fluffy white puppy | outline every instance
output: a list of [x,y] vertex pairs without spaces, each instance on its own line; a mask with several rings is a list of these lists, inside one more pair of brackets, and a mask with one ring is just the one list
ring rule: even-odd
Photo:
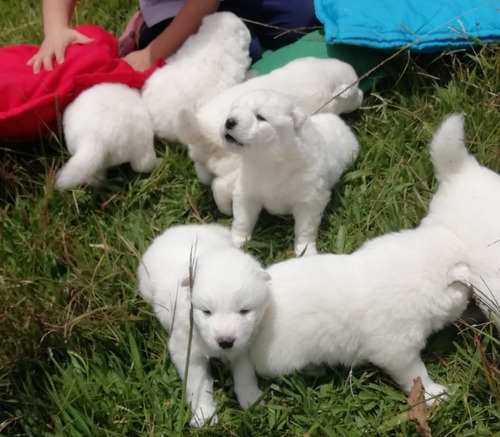
[[60,189],[69,189],[82,184],[99,185],[105,178],[107,168],[129,162],[134,171],[147,173],[152,171],[161,163],[161,159],[156,157],[154,146],[154,134],[149,115],[141,99],[139,91],[122,84],[105,83],[96,85],[83,92],[68,106],[63,115],[63,129],[67,148],[72,157],[57,174],[56,187]]
[[500,329],[500,175],[479,164],[477,160],[467,152],[464,142],[464,117],[460,114],[453,114],[446,119],[436,132],[431,143],[430,152],[439,187],[432,199],[427,217],[423,220],[424,224],[437,224],[445,226],[457,233],[469,250],[471,259],[481,276],[474,283],[475,299],[486,314],[491,316]]
[[[258,388],[256,376],[248,357],[247,352],[254,330],[259,323],[268,304],[269,276],[254,258],[231,245],[230,231],[226,228],[214,224],[210,225],[188,225],[171,227],[154,240],[143,256],[138,270],[139,292],[147,301],[151,302],[157,317],[169,334],[168,348],[172,360],[182,380],[188,359],[187,395],[192,408],[191,426],[200,426],[210,419],[213,424],[218,420],[215,415],[216,405],[213,396],[213,382],[209,368],[209,358],[215,357],[230,361],[237,398],[242,407],[246,408],[253,404],[262,393]],[[193,323],[191,353],[188,358],[187,352],[190,329],[190,314],[191,304],[193,311]]]
[[308,255],[316,253],[316,238],[323,211],[329,201],[332,187],[340,178],[345,169],[358,155],[358,143],[352,131],[340,117],[334,114],[321,114],[310,116],[286,96],[272,91],[259,90],[248,93],[235,101],[221,129],[224,147],[241,156],[241,166],[233,194],[233,215],[232,234],[233,242],[238,246],[250,238],[260,212],[264,208],[273,214],[293,214],[295,221],[295,252],[297,256],[303,253]]
[[259,375],[272,377],[291,373],[311,365],[343,365],[349,367],[369,362],[383,369],[407,392],[411,389],[414,378],[421,377],[425,389],[427,403],[431,404],[434,397],[446,393],[446,388],[431,379],[420,356],[428,335],[457,318],[466,307],[470,293],[469,280],[471,272],[466,262],[466,251],[461,242],[454,233],[442,227],[421,227],[417,229],[388,234],[365,243],[360,249],[349,255],[319,255],[294,259],[275,264],[268,268],[271,279],[271,302],[261,323],[261,328],[251,347],[250,356]]
[[233,102],[238,98],[251,91],[263,89],[287,94],[308,113],[312,114],[318,111],[323,113],[330,112],[338,114],[353,111],[361,105],[363,93],[357,84],[358,77],[351,65],[336,59],[322,59],[310,57],[304,57],[292,61],[268,74],[252,78],[217,95],[195,110],[190,104],[182,107],[177,118],[177,129],[180,141],[188,145],[190,154],[195,164],[197,175],[203,183],[211,186],[217,205],[221,212],[231,215],[231,208],[227,201],[227,193],[231,195],[239,166],[239,157],[223,149],[222,140],[219,133],[221,125],[225,120]]
[[197,33],[189,37],[180,49],[166,60],[166,65],[156,70],[146,81],[142,89],[142,97],[150,114],[155,133],[159,137],[172,141],[179,141],[174,124],[179,109],[186,101],[198,105],[202,104],[205,100],[243,81],[251,62],[249,55],[250,33],[242,20],[232,13],[228,12],[219,12],[203,18],[202,23]]

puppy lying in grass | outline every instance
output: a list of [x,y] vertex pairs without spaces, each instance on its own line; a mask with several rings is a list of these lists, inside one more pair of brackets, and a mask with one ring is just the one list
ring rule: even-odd
[[321,114],[310,116],[285,95],[270,91],[261,90],[248,93],[235,101],[221,128],[221,135],[225,148],[241,157],[241,163],[233,194],[233,214],[232,235],[233,243],[238,246],[250,238],[260,212],[264,208],[273,214],[293,214],[295,221],[295,255],[315,254],[317,233],[324,209],[329,201],[332,189],[346,168],[358,155],[359,144],[351,130],[340,117],[334,114]]
[[417,229],[388,234],[367,242],[360,249],[349,255],[326,254],[292,259],[272,265],[267,269],[272,281],[271,301],[252,344],[250,355],[258,375],[273,377],[292,373],[312,365],[343,365],[348,367],[368,362],[376,365],[386,372],[406,391],[410,390],[416,377],[422,378],[428,406],[437,397],[446,394],[446,388],[431,379],[419,355],[429,335],[458,318],[467,305],[470,294],[471,271],[467,263],[467,252],[460,239],[452,232],[441,226],[422,226]]
[[[254,258],[232,246],[229,229],[213,224],[176,226],[170,228],[154,240],[142,257],[138,271],[140,294],[151,303],[158,319],[169,334],[168,350],[181,379],[185,378],[185,366],[188,361],[187,395],[192,411],[191,426],[201,426],[208,420],[216,424],[216,404],[213,398],[213,381],[209,368],[209,358],[216,357],[230,362],[237,398],[242,408],[247,408],[255,402],[262,393],[258,387],[254,369],[248,358],[247,351],[255,329],[259,323],[268,303],[269,276]],[[190,312],[191,306],[193,317],[191,352],[188,357],[188,345],[190,333]]]
[[242,20],[229,12],[222,12],[205,17],[199,31],[188,39],[181,49],[169,58],[165,66],[156,70],[145,83],[141,92],[120,84],[100,84],[85,91],[65,110],[63,117],[63,128],[68,150],[73,156],[59,173],[56,183],[58,189],[68,189],[83,184],[98,185],[104,180],[107,168],[129,162],[134,171],[149,173],[162,162],[156,158],[154,147],[154,133],[169,140],[178,140],[173,126],[179,106],[186,101],[202,102],[211,96],[244,80],[250,61],[249,52],[250,34]]
[[154,146],[154,134],[149,115],[141,99],[139,91],[122,84],[105,83],[96,85],[82,93],[65,109],[63,116],[63,130],[68,151],[72,156],[58,173],[56,180],[56,189],[69,189],[84,184],[97,186],[105,180],[107,168],[129,162],[133,170],[137,172],[149,173],[161,164],[161,159],[156,157]]
[[224,123],[233,102],[243,95],[256,90],[270,90],[286,94],[311,115],[316,112],[341,114],[353,111],[361,105],[363,94],[357,83],[358,78],[356,73],[350,65],[337,59],[322,59],[310,57],[304,57],[292,61],[268,74],[252,78],[217,95],[198,108],[188,104],[182,107],[178,115],[176,128],[181,142],[188,145],[190,156],[194,161],[197,174],[201,182],[211,186],[216,204],[221,212],[231,215],[232,210],[227,196],[231,197],[232,191],[239,167],[239,156],[233,154],[224,149],[220,133],[220,126]]
[[150,114],[155,134],[160,137],[172,141],[178,141],[178,136],[174,124],[179,108],[187,102],[200,105],[213,96],[243,81],[251,62],[249,54],[250,33],[243,21],[231,12],[219,12],[204,17],[198,32],[190,37],[178,51],[166,60],[166,65],[156,70],[147,80],[142,89],[142,97]]
[[446,226],[459,236],[470,253],[470,257],[479,272],[479,277],[474,283],[474,296],[478,304],[486,315],[491,317],[500,330],[500,175],[479,164],[475,158],[467,152],[464,142],[464,116],[459,114],[453,114],[447,118],[436,132],[431,143],[430,152],[439,187],[430,204],[429,213],[422,223],[426,224]]

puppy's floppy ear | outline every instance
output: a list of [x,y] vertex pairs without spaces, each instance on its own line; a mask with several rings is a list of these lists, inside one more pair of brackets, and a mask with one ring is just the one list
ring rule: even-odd
[[196,110],[194,106],[190,104],[184,104],[180,109],[177,115],[174,125],[178,136],[181,142],[185,144],[192,144],[198,142],[201,138],[201,130],[196,113]]
[[309,117],[307,113],[301,108],[297,106],[295,106],[292,111],[292,118],[294,122],[294,124],[295,130],[299,130]]

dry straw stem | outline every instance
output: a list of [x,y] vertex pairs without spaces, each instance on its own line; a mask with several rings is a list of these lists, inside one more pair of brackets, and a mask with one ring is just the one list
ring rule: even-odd
[[[191,248],[189,263],[189,274],[188,283],[190,298],[189,324],[190,328],[189,333],[187,347],[186,359],[185,366],[182,393],[181,405],[185,406],[186,402],[187,381],[189,376],[189,366],[193,334],[193,308],[192,304],[191,299],[194,283],[196,271],[196,255],[197,241]],[[178,424],[179,428],[178,431],[180,432],[184,425],[184,420],[179,420]],[[181,410],[185,411],[185,407]]]

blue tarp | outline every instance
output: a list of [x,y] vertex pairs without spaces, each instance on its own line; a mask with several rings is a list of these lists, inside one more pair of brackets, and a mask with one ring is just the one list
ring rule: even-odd
[[475,39],[486,43],[500,41],[500,0],[315,0],[315,7],[318,18],[325,26],[325,41],[333,43],[345,43],[385,49],[392,49],[407,46],[413,50],[438,51],[448,48],[469,47]]

